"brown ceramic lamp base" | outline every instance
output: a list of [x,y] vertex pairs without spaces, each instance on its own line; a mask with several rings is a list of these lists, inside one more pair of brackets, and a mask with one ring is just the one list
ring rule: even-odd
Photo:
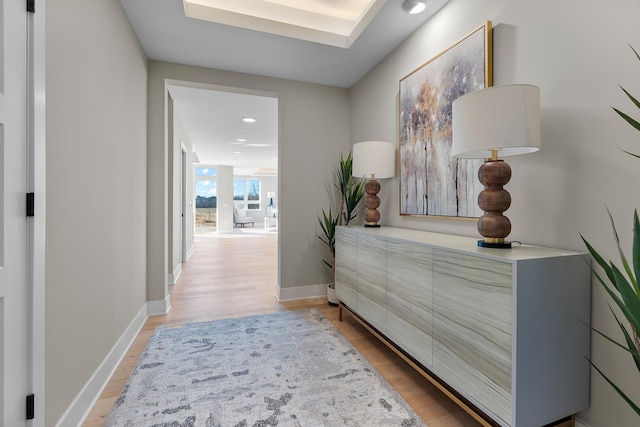
[[511,201],[511,195],[502,187],[508,183],[511,177],[511,169],[509,165],[502,160],[494,159],[487,159],[480,168],[478,174],[479,180],[486,188],[478,195],[478,205],[485,213],[479,220],[477,225],[479,233],[484,237],[484,240],[478,242],[478,246],[494,248],[511,248],[511,243],[504,240],[511,230],[511,224],[509,219],[502,214],[510,207]]
[[366,208],[365,213],[365,227],[381,227],[378,223],[380,219],[380,214],[377,210],[380,204],[380,200],[377,194],[380,190],[380,183],[372,177],[372,178],[365,183],[365,197],[364,203]]

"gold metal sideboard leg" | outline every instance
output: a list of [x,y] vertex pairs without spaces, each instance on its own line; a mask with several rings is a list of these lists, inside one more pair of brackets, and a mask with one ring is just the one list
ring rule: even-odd
[[570,417],[565,418],[564,420],[553,423],[546,426],[544,427],[575,427],[575,422],[576,418],[575,414]]

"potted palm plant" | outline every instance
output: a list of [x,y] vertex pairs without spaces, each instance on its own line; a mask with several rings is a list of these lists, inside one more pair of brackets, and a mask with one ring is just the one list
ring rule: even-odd
[[361,202],[363,198],[365,181],[352,176],[352,154],[350,151],[346,158],[341,153],[339,164],[335,171],[334,180],[330,188],[338,193],[335,198],[339,200],[339,208],[336,216],[333,215],[333,211],[331,206],[326,210],[322,208],[322,216],[318,215],[318,221],[322,233],[317,235],[320,240],[329,248],[330,254],[330,261],[323,259],[323,263],[328,266],[331,270],[333,281],[327,285],[327,289],[328,301],[330,305],[337,306],[339,301],[335,295],[335,236],[336,226],[341,225],[347,225],[358,216],[361,210]]
[[[625,318],[629,326],[623,323],[612,309],[611,311],[619,326],[625,339],[625,343],[619,343],[602,332],[593,330],[615,345],[629,352],[633,359],[637,370],[640,372],[640,286],[638,280],[640,276],[640,224],[636,208],[634,215],[632,253],[631,264],[627,259],[621,247],[614,221],[611,212],[607,210],[613,229],[613,234],[618,250],[622,267],[618,267],[614,262],[605,260],[595,248],[581,235],[584,242],[597,265],[601,267],[604,272],[604,276],[594,269],[593,274]],[[614,389],[635,412],[640,416],[640,403],[635,403],[599,368],[590,360],[591,365]],[[640,122],[614,107],[615,112],[638,131],[640,131]],[[627,91],[622,86],[621,88],[637,108],[640,109],[640,102]],[[623,150],[627,154],[640,158],[640,155]],[[636,56],[640,61],[640,56],[636,50],[631,47]]]

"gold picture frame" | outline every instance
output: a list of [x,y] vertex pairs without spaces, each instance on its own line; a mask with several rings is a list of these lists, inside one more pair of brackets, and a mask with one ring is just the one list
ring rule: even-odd
[[477,171],[483,160],[457,160],[451,155],[452,129],[451,109],[453,101],[466,93],[492,86],[492,30],[491,21],[487,21],[481,25],[399,81],[399,125],[400,215],[469,218],[478,218],[483,214],[477,206],[477,196],[483,188],[477,179]]

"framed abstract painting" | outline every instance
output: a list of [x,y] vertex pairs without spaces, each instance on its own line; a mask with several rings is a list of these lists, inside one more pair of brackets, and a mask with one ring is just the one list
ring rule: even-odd
[[484,187],[477,181],[477,171],[483,160],[458,160],[451,155],[452,133],[452,104],[455,99],[469,92],[492,86],[492,32],[491,21],[487,21],[458,41],[400,80],[399,93],[400,215],[436,216],[466,218],[478,218],[484,213],[478,209],[477,196]]

